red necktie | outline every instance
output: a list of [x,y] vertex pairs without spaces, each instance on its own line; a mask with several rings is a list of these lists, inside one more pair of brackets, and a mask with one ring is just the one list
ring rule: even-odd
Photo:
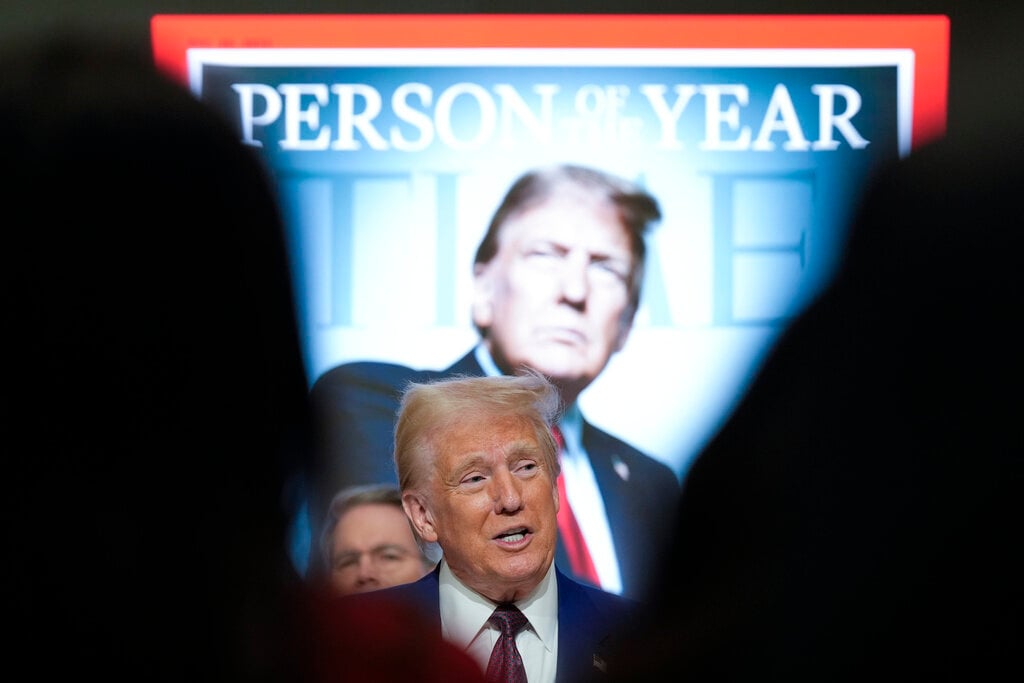
[[500,629],[501,633],[492,651],[485,676],[486,683],[528,683],[523,662],[515,642],[516,634],[529,622],[524,614],[512,603],[499,604],[488,621]]
[[[580,579],[588,582],[595,586],[600,586],[600,580],[578,523],[569,503],[563,476],[560,471],[557,481],[560,504],[557,519],[560,537],[567,552],[572,573]],[[552,428],[552,433],[558,448],[559,460],[564,449],[564,437],[559,427],[555,424]]]

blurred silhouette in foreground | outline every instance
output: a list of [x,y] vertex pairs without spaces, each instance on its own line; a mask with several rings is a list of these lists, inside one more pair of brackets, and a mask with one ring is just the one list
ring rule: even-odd
[[631,662],[618,680],[867,680],[879,676],[907,680],[991,680],[999,670],[1021,671],[1024,569],[1020,548],[1022,477],[1021,352],[1022,250],[1019,198],[1024,172],[1019,122],[1007,115],[1005,123],[926,146],[877,175],[853,224],[841,270],[826,293],[785,332],[735,413],[700,456],[685,482],[672,554],[653,594],[660,596],[651,624],[627,648]]
[[148,56],[90,38],[55,38],[6,46],[0,60],[1,202],[4,211],[3,304],[6,347],[2,389],[6,537],[3,600],[8,631],[6,667],[43,681],[64,674],[138,680],[333,680],[343,669],[347,680],[455,680],[469,660],[450,654],[395,613],[351,614],[312,594],[294,573],[285,549],[285,484],[306,466],[308,423],[307,397],[279,212],[262,167],[229,127],[182,88],[157,74]]

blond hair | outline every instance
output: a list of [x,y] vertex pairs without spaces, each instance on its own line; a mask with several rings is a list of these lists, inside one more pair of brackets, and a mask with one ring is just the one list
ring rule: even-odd
[[538,373],[528,371],[516,376],[478,377],[459,376],[423,383],[410,383],[403,393],[395,433],[394,460],[402,492],[416,488],[429,478],[429,470],[445,433],[468,417],[516,417],[532,429],[553,477],[558,474],[557,449],[550,429],[557,420],[561,407],[559,396],[553,385]]

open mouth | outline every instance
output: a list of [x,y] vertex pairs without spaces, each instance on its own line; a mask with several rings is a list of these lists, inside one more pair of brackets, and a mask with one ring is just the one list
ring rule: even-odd
[[528,529],[522,526],[521,528],[513,529],[503,532],[495,536],[495,540],[505,543],[514,544],[523,541],[530,533]]

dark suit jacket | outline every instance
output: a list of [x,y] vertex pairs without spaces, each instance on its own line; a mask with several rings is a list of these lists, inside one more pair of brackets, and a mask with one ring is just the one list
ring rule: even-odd
[[[401,392],[409,382],[420,382],[459,375],[480,376],[484,373],[471,351],[444,371],[415,370],[400,365],[375,362],[360,362],[341,365],[323,374],[313,386],[311,398],[321,429],[321,498],[314,509],[323,512],[325,503],[336,490],[348,485],[398,481],[392,458],[394,425]],[[671,528],[671,518],[680,490],[677,478],[670,468],[584,420],[582,435],[583,446],[587,452],[605,505],[626,596],[643,600],[652,570],[657,567]],[[564,548],[559,542],[556,565],[568,570]]]
[[[558,595],[558,646],[556,683],[578,683],[601,679],[614,672],[616,653],[620,651],[620,642],[632,629],[640,612],[640,603],[587,586],[572,580],[556,568]],[[426,628],[434,629],[434,633],[441,634],[441,621],[439,599],[439,567],[414,583],[346,597],[342,600],[363,608],[377,604],[386,605],[415,606],[422,617]]]

